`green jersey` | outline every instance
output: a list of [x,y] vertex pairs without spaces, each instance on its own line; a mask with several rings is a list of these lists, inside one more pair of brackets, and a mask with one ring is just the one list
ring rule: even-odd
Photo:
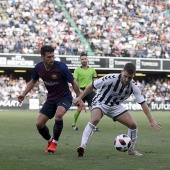
[[74,77],[77,81],[78,82],[78,86],[81,88],[85,88],[90,84],[92,83],[94,78],[97,78],[97,74],[94,68],[88,66],[88,68],[86,69],[82,68],[84,67],[79,67],[74,70]]

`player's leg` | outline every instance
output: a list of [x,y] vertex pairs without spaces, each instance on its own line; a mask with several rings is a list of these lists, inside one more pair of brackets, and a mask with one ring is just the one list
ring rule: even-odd
[[102,112],[101,109],[97,108],[96,108],[92,110],[92,117],[90,122],[88,122],[83,132],[81,143],[81,147],[80,145],[77,149],[78,155],[80,157],[82,157],[84,153],[84,149],[86,148],[87,144],[91,137],[93,133],[93,130],[96,126],[100,120],[102,116]]
[[[38,130],[42,137],[48,141],[48,142],[45,152],[47,152],[47,150],[50,145],[53,138],[50,134],[48,127],[46,126],[46,122],[54,116],[55,112],[55,110],[53,110],[53,108],[52,104],[48,101],[46,101],[41,109],[36,122],[36,126]],[[50,110],[51,112],[48,111]]]
[[39,132],[44,139],[49,140],[51,137],[51,135],[50,135],[48,127],[45,125],[46,123],[49,119],[50,118],[45,115],[41,113],[39,113],[39,115],[37,119],[36,126]]
[[57,143],[61,134],[63,127],[63,120],[62,118],[63,116],[66,112],[65,108],[61,106],[58,106],[55,116],[55,122],[53,128],[53,139],[51,144],[48,149],[48,152],[52,152],[53,154],[55,152],[57,147]]
[[[92,130],[95,132],[99,132],[99,130],[97,126],[94,126],[96,127]],[[89,106],[89,110],[90,110],[92,116],[91,106]]]
[[56,102],[56,107],[57,109],[55,115],[55,122],[53,128],[53,139],[51,144],[49,148],[48,147],[48,152],[54,152],[56,151],[57,143],[61,134],[63,127],[63,117],[64,115],[71,106],[72,104],[72,99],[65,98],[63,99],[58,102]]
[[[92,100],[96,94],[93,90],[86,96],[86,100],[88,104],[89,109],[91,113],[92,116],[91,106]],[[99,131],[98,127],[96,127],[92,130],[95,132],[99,132]]]
[[124,125],[128,127],[128,135],[131,139],[132,140],[132,144],[130,148],[129,149],[128,154],[131,155],[135,155],[139,156],[143,154],[138,153],[140,152],[134,151],[134,148],[135,146],[138,133],[137,125],[134,119],[131,114],[127,111],[126,111],[122,114],[121,114],[114,119],[117,121],[118,121]]
[[50,118],[45,115],[41,113],[40,113],[37,119],[37,121],[36,125],[38,130],[42,137],[48,141],[47,148],[46,146],[45,152],[49,151],[48,150],[48,148],[51,144],[52,139],[53,139],[51,135],[50,134],[48,127],[45,125],[46,123],[49,119]]
[[77,121],[82,110],[83,109],[79,106],[75,112],[74,115],[74,121],[72,125],[73,130],[76,130],[74,131],[78,130]]

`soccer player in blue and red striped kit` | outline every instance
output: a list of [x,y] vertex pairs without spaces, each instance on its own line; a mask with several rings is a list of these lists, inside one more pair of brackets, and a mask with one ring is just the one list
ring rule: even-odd
[[[71,83],[74,90],[77,96],[81,93],[76,82],[67,66],[64,63],[57,61],[54,60],[54,49],[52,46],[46,45],[41,48],[41,57],[43,61],[39,63],[35,66],[33,71],[31,80],[28,83],[26,88],[21,95],[18,96],[18,101],[21,103],[24,99],[27,94],[35,85],[39,79],[40,78],[42,79],[48,92],[47,96],[47,100],[45,102],[43,106],[40,110],[36,123],[36,126],[38,130],[42,137],[48,141],[48,143],[45,152],[53,152],[53,154],[56,150],[57,144],[58,141],[63,128],[63,117],[64,115],[71,106],[72,104],[72,97],[70,89],[69,91],[69,87],[68,83]],[[51,136],[48,128],[46,124],[48,120],[53,118],[54,117],[55,117],[55,121],[53,129],[53,136]]]

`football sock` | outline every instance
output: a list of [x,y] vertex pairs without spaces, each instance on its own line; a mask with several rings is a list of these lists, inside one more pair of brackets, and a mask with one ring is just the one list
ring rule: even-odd
[[58,141],[59,138],[63,128],[63,120],[55,120],[55,123],[53,129],[53,135],[54,133],[53,137],[54,135],[54,140],[57,141]]
[[89,121],[85,128],[83,132],[82,138],[81,145],[83,148],[86,148],[88,140],[90,139],[93,133],[93,129],[96,127],[91,123]]
[[135,145],[137,137],[138,131],[138,129],[134,129],[132,130],[133,129],[128,129],[128,135],[131,139],[132,140],[132,144],[130,148],[130,149],[134,150]]
[[57,141],[53,139],[52,142],[57,143]]
[[78,118],[80,114],[77,110],[74,114],[74,120],[73,125],[75,125],[76,126]]
[[38,129],[39,132],[44,139],[49,140],[51,137],[51,135],[50,135],[48,127],[45,125],[44,126],[42,129]]
[[52,135],[51,138],[47,141],[50,142],[51,142],[53,138]]

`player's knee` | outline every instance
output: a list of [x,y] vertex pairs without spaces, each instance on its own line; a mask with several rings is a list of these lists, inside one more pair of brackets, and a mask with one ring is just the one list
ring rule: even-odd
[[37,129],[42,129],[44,126],[44,124],[40,122],[36,122],[36,125]]
[[135,122],[131,122],[133,123],[129,124],[128,128],[132,129],[136,129],[137,128],[137,124]]
[[64,114],[62,113],[59,113],[55,114],[55,119],[57,120],[61,120],[62,119]]
[[91,123],[96,126],[99,122],[101,120],[97,118],[94,119],[93,120],[92,118]]

